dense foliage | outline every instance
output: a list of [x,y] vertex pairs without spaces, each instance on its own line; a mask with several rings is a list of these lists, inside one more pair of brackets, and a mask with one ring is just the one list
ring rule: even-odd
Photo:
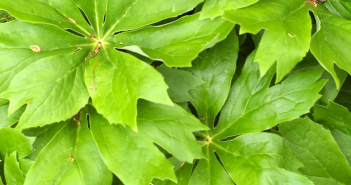
[[351,2],[345,0],[175,0],[0,0],[0,184],[9,185],[101,184],[154,185],[214,185],[317,184],[351,184],[351,77],[351,49]]

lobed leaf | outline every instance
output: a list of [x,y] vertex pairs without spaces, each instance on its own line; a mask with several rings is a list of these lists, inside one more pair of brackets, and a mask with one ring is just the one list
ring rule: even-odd
[[119,123],[123,125],[128,124],[133,130],[137,130],[137,124],[136,120],[137,112],[137,100],[140,98],[155,102],[169,105],[173,104],[167,94],[166,89],[168,88],[163,79],[162,75],[150,66],[134,57],[124,53],[118,52],[113,49],[108,48],[93,60],[92,59],[85,71],[85,79],[86,83],[89,88],[89,93],[92,98],[94,105],[99,113],[103,114],[106,119],[111,123]]
[[5,179],[7,184],[16,185],[23,185],[24,183],[24,175],[20,168],[19,162],[17,161],[16,152],[14,152],[10,154],[7,156],[6,154],[5,161],[4,169]]
[[257,64],[253,62],[254,53],[247,60],[240,76],[233,85],[227,101],[222,110],[218,125],[214,130],[213,138],[224,139],[231,136],[248,133],[259,132],[270,128],[282,122],[297,118],[301,115],[310,112],[308,111],[321,96],[317,93],[321,90],[325,83],[323,80],[316,82],[320,77],[323,71],[319,69],[315,70],[306,71],[294,74],[280,84],[274,86],[269,88],[270,83],[274,73],[272,69],[262,79],[259,74],[259,70]]
[[135,52],[148,57],[154,60],[159,60],[164,62],[169,67],[191,67],[191,61],[196,58],[199,53],[203,50],[213,46],[215,43],[225,39],[233,27],[233,24],[220,18],[217,18],[213,20],[199,20],[199,14],[195,14],[193,15],[183,17],[176,21],[162,26],[148,26],[134,31],[117,34],[112,40],[118,49],[124,49]]
[[147,184],[151,182],[153,178],[161,179],[169,179],[176,182],[176,178],[173,172],[173,166],[156,147],[153,143],[155,143],[174,155],[178,159],[190,162],[195,158],[200,158],[204,157],[197,142],[191,132],[206,129],[199,122],[184,110],[176,105],[172,107],[164,105],[158,105],[142,101],[139,105],[138,109],[140,113],[138,116],[138,124],[139,132],[135,133],[128,127],[123,128],[121,125],[112,125],[105,119],[101,115],[97,114],[93,108],[89,108],[90,121],[92,132],[103,158],[109,169],[119,177],[124,184]]
[[346,70],[350,75],[351,69],[350,65],[351,61],[348,56],[350,51],[349,47],[344,47],[351,44],[351,40],[347,38],[351,35],[350,27],[351,29],[351,21],[343,19],[337,16],[330,13],[323,7],[319,7],[317,10],[318,16],[320,23],[320,28],[317,33],[313,35],[311,42],[311,51],[316,58],[325,69],[333,76],[338,88],[340,88],[340,81],[334,69],[334,63],[338,65],[339,68]]
[[265,31],[258,47],[257,53],[254,60],[259,62],[261,75],[265,75],[274,64],[277,63],[276,67],[277,75],[276,82],[280,82],[286,74],[288,74],[302,59],[308,51],[311,38],[311,22],[309,14],[310,4],[305,5],[305,0],[287,0],[283,1],[279,0],[266,0],[264,1],[260,1],[248,7],[236,10],[231,10],[225,11],[224,18],[241,25],[240,33],[258,33],[263,28]]
[[82,111],[79,124],[78,126],[76,121],[72,120],[65,122],[60,130],[55,135],[52,139],[41,151],[28,173],[24,185],[36,184],[70,184],[74,181],[74,184],[112,184],[112,175],[107,168],[102,159],[90,131],[89,132],[88,123]]
[[228,38],[218,44],[212,48],[208,50],[203,51],[196,60],[193,61],[193,67],[188,69],[190,71],[196,76],[206,82],[206,83],[190,91],[191,101],[197,111],[198,115],[208,127],[213,128],[213,124],[216,116],[221,109],[229,93],[230,88],[232,79],[236,69],[236,61],[238,56],[239,48],[238,38],[234,29],[229,35]]

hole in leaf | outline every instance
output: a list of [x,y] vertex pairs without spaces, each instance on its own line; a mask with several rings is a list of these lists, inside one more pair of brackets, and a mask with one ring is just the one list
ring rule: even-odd
[[86,36],[82,34],[71,29],[67,29],[64,31],[66,31],[77,36],[82,37],[86,37]]
[[91,26],[91,24],[88,18],[84,12],[82,12],[84,11],[79,8],[80,11],[86,22]]

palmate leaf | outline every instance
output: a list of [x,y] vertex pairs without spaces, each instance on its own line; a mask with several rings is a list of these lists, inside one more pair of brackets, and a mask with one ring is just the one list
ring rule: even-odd
[[308,118],[301,118],[292,121],[284,123],[278,126],[282,136],[286,139],[286,143],[291,149],[300,162],[302,162],[304,167],[298,169],[298,170],[316,184],[351,184],[351,169],[345,157],[339,148],[333,137],[329,131],[324,129],[321,125],[315,123]]
[[241,25],[240,33],[258,33],[263,28],[265,32],[259,44],[256,56],[254,60],[259,62],[261,73],[261,75],[266,74],[271,67],[277,62],[276,68],[277,74],[276,82],[281,81],[285,75],[289,73],[302,59],[308,51],[311,38],[311,29],[312,27],[309,13],[309,9],[313,7],[309,3],[305,5],[305,0],[264,0],[242,9],[225,11],[224,18]]
[[[171,66],[191,66],[191,62],[202,50],[212,46],[218,41],[223,40],[233,27],[233,23],[221,19],[209,20],[198,20],[199,15],[186,16],[174,22],[159,26],[145,26],[170,17],[175,17],[192,9],[202,0],[183,0],[171,2],[160,0],[149,1],[145,0],[111,1],[87,1],[55,0],[51,1],[33,0],[0,1],[0,8],[5,10],[20,20],[0,25],[0,66],[0,94],[1,104],[7,103],[4,99],[10,100],[9,109],[9,114],[13,113],[23,105],[27,104],[26,109],[19,121],[16,129],[22,129],[41,126],[69,119],[86,104],[90,95],[99,112],[112,123],[128,124],[136,131],[136,100],[142,98],[159,103],[171,105],[171,100],[167,97],[166,86],[161,75],[153,68],[126,53],[114,50],[115,47],[132,51],[154,59],[158,59]],[[107,72],[113,73],[115,78],[110,78],[106,72],[108,66],[115,66]],[[139,39],[146,34],[150,35],[145,40]],[[113,36],[117,32],[121,34]],[[113,86],[112,91],[108,88]],[[182,32],[178,30],[189,30]]]
[[[325,80],[314,82],[319,79],[323,71],[319,69],[295,73],[278,85],[269,87],[274,73],[272,68],[264,77],[260,77],[259,65],[254,61],[255,52],[249,56],[239,76],[230,89],[232,74],[234,73],[238,47],[238,39],[234,31],[227,39],[205,52],[201,54],[191,70],[196,75],[203,79],[206,83],[191,91],[192,101],[201,120],[213,129],[196,134],[203,139],[203,150],[208,159],[200,159],[193,172],[189,181],[190,185],[196,184],[215,185],[231,184],[235,183],[239,185],[254,184],[278,184],[282,182],[289,184],[313,184],[306,178],[299,174],[297,170],[301,165],[293,155],[290,149],[284,145],[283,137],[270,133],[256,133],[271,128],[284,121],[295,119],[307,112],[321,96],[317,94],[325,84]],[[200,74],[205,70],[198,70],[199,66],[212,72],[208,76]],[[221,62],[231,66],[224,74],[224,69],[220,67]],[[221,110],[218,125],[214,127],[214,119]],[[229,92],[229,97],[226,101],[225,100]],[[242,136],[234,137],[243,134]]]
[[349,47],[344,47],[351,44],[351,40],[349,38],[351,35],[350,27],[351,29],[351,21],[344,19],[332,14],[326,10],[323,6],[317,8],[318,18],[320,22],[320,28],[316,34],[312,36],[311,45],[311,51],[316,58],[325,69],[330,73],[331,73],[335,80],[338,88],[340,87],[340,81],[334,69],[334,62],[340,68],[346,70],[350,75],[351,71],[351,66],[350,68],[351,61],[349,57],[350,49]]
[[179,160],[189,162],[189,163],[196,159],[205,157],[201,150],[192,133],[193,132],[207,129],[207,127],[202,125],[197,119],[177,105],[169,106],[156,104],[144,101],[140,101],[138,105],[138,133],[136,133],[129,127],[123,127],[120,125],[112,125],[104,118],[95,111],[93,107],[89,107],[89,115],[92,133],[101,153],[103,159],[110,170],[117,175],[122,182],[128,185],[141,184],[149,184],[153,178],[162,179],[170,179],[175,182],[177,181],[174,174],[172,164],[166,159],[164,155],[153,143],[155,143],[170,153]]

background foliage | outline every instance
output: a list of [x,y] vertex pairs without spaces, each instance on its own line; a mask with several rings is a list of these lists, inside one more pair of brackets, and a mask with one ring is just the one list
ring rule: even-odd
[[344,0],[181,0],[173,1],[151,0],[88,0],[14,0],[0,1],[0,184],[8,185],[59,184],[125,184],[129,185],[148,184],[214,185],[283,184],[351,184],[351,119],[350,88],[351,3]]

